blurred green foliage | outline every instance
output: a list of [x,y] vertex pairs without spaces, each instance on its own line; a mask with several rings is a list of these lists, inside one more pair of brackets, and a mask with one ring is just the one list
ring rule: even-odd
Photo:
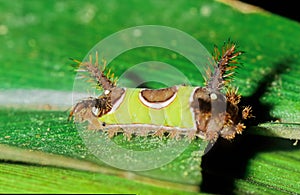
[[[1,65],[0,74],[0,95],[6,89],[50,89],[71,92],[75,75],[70,57],[81,60],[94,45],[109,35],[129,27],[152,24],[169,26],[184,31],[199,40],[210,52],[215,44],[220,45],[229,38],[237,42],[245,53],[241,59],[243,65],[238,71],[232,84],[237,86],[247,102],[255,108],[257,126],[247,130],[246,134],[231,143],[222,141],[205,157],[200,173],[200,159],[197,171],[198,178],[199,186],[204,192],[231,193],[243,194],[248,193],[300,193],[299,180],[300,168],[298,164],[300,156],[299,146],[293,146],[291,141],[278,138],[261,138],[247,133],[268,130],[277,132],[283,129],[293,130],[294,140],[298,134],[300,121],[299,80],[300,68],[299,23],[249,7],[232,7],[216,1],[207,0],[197,1],[142,1],[136,0],[86,1],[72,0],[64,1],[42,0],[22,0],[12,1],[0,0],[0,59]],[[179,194],[183,192],[140,184],[138,180],[134,181],[97,173],[83,172],[58,168],[37,166],[1,161],[0,178],[0,192],[102,192],[154,194],[160,193]],[[86,151],[73,125],[65,121],[68,113],[60,111],[37,111],[0,108],[0,143],[27,149],[53,153],[80,159],[94,160]],[[182,72],[186,74],[193,84],[202,85],[202,78],[186,67],[188,63],[183,57],[172,58],[172,54],[153,49],[140,49],[122,54],[109,65],[118,77],[125,69],[139,62],[151,60],[170,62],[178,67],[182,67]],[[27,102],[20,97],[20,102]],[[39,175],[46,175],[42,179]],[[189,183],[183,179],[182,183]],[[277,123],[271,122],[277,119]]]

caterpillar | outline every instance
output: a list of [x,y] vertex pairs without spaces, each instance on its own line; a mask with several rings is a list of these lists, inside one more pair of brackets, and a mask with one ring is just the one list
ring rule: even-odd
[[78,71],[86,72],[88,75],[104,92],[98,97],[89,97],[80,101],[73,106],[69,115],[69,119],[74,118],[74,121],[78,123],[88,122],[88,129],[107,132],[110,139],[119,133],[123,133],[129,140],[133,135],[140,136],[156,136],[160,137],[167,136],[171,138],[178,138],[182,136],[186,136],[191,140],[198,137],[209,141],[215,141],[220,137],[230,140],[234,138],[237,134],[241,134],[246,127],[243,122],[252,116],[250,106],[242,107],[240,105],[241,96],[236,88],[229,86],[234,73],[239,64],[238,59],[243,52],[237,51],[237,47],[235,43],[229,41],[223,45],[221,52],[216,46],[214,52],[214,59],[216,63],[213,70],[207,70],[206,74],[205,87],[196,86],[178,85],[166,88],[157,89],[137,88],[126,88],[117,86],[117,82],[110,73],[105,74],[106,61],[99,65],[97,53],[95,63],[92,62],[92,56],[88,62],[78,62]]

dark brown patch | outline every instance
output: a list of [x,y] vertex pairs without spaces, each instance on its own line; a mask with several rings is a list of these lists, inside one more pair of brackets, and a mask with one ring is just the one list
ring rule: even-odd
[[[204,135],[205,135],[206,139],[209,140],[216,140],[218,137],[223,127],[226,109],[226,101],[222,93],[218,92],[214,92],[214,94],[218,97],[214,100],[212,100],[210,95],[211,95],[210,91],[206,88],[198,88],[195,92],[193,96],[193,100],[192,105],[191,105],[194,111],[196,124],[197,128],[197,134]],[[212,107],[213,105],[213,109],[212,111]]]
[[209,122],[211,115],[211,107],[209,94],[205,88],[198,88],[195,92],[193,96],[193,100],[192,105],[191,105],[194,111],[195,115],[195,119],[198,133],[206,132],[208,120]]
[[141,94],[143,98],[147,101],[151,103],[165,102],[166,101],[173,97],[177,91],[177,88],[174,86],[172,87],[161,89],[145,89],[141,91]]
[[116,87],[112,89],[110,94],[109,95],[111,99],[112,105],[114,105],[121,97],[124,93],[125,92],[124,88],[120,88]]

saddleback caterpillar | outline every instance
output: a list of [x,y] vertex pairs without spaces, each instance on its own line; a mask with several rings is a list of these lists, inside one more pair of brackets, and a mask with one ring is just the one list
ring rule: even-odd
[[93,63],[91,55],[89,62],[78,62],[78,70],[87,73],[89,78],[95,82],[102,89],[103,93],[97,97],[89,97],[78,102],[72,109],[68,118],[74,117],[74,121],[79,123],[88,122],[88,129],[107,132],[108,136],[112,137],[119,133],[123,133],[129,140],[133,135],[138,136],[167,136],[171,138],[177,138],[183,136],[193,139],[197,137],[211,141],[216,141],[219,136],[229,140],[234,138],[237,134],[241,134],[245,128],[243,121],[251,117],[251,106],[243,107],[239,105],[241,97],[236,88],[229,86],[235,70],[239,66],[238,57],[243,53],[236,50],[236,44],[229,42],[224,45],[220,51],[216,48],[214,52],[214,70],[207,70],[205,87],[195,86],[178,85],[161,89],[131,88],[125,88],[117,85],[116,81],[110,73],[105,74],[105,61],[99,66],[97,53],[95,63]]

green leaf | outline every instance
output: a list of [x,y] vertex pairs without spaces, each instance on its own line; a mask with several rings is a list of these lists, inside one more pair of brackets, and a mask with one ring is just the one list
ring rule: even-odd
[[[0,110],[1,116],[1,121],[7,120],[7,117],[15,119],[14,120],[0,126],[0,142],[5,145],[0,145],[1,152],[0,159],[5,160],[51,166],[70,168],[89,171],[113,174],[118,175],[129,174],[129,177],[138,179],[141,182],[150,183],[151,185],[166,186],[183,190],[194,191],[198,189],[197,184],[201,181],[200,170],[201,157],[206,145],[203,145],[200,140],[194,142],[189,147],[181,156],[171,163],[160,168],[148,171],[132,173],[123,172],[109,167],[94,156],[91,153],[79,135],[78,131],[73,123],[67,120],[68,113],[59,111],[33,111],[11,110]],[[131,140],[132,147],[136,147],[141,144],[138,140],[136,144]],[[7,145],[16,146],[23,149],[12,148]],[[66,157],[71,157],[76,159],[69,159]],[[185,178],[184,182],[181,178]],[[4,115],[9,112],[9,115]]]
[[[0,0],[0,52],[1,72],[0,83],[0,167],[0,192],[74,193],[79,192],[157,194],[179,194],[198,191],[212,193],[235,193],[239,194],[252,193],[257,194],[300,193],[299,174],[300,149],[295,140],[299,139],[300,110],[299,91],[300,58],[299,39],[300,25],[296,22],[246,5],[236,1],[226,5],[219,1],[147,1],[129,0],[124,3],[117,1],[43,1],[34,0],[14,2]],[[81,60],[96,43],[115,32],[133,26],[148,24],[164,25],[179,29],[193,36],[212,52],[214,44],[220,45],[229,38],[239,43],[239,48],[245,52],[241,60],[244,64],[238,71],[232,84],[238,87],[243,97],[244,104],[253,106],[254,116],[244,133],[231,143],[220,139],[212,149],[204,156],[196,151],[202,143],[194,141],[185,152],[173,162],[160,169],[147,172],[127,172],[115,169],[106,165],[89,153],[74,125],[66,120],[68,116],[67,110],[72,104],[71,93],[75,75],[69,57]],[[171,64],[183,72],[190,80],[193,85],[203,85],[202,75],[196,74],[191,63],[182,56],[171,52],[153,48],[143,48],[126,52],[116,58],[109,66],[118,77],[129,67],[142,61],[156,60]],[[162,76],[172,78],[166,71]]]

